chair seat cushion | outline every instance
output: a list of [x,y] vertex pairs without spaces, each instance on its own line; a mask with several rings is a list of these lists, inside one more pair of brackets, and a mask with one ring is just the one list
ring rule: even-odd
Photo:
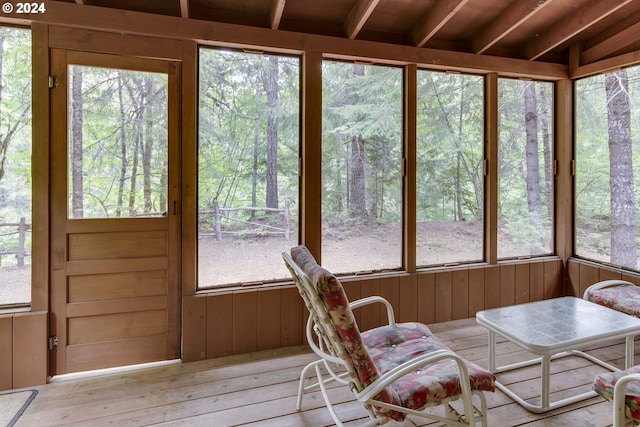
[[[385,326],[366,331],[362,333],[363,342],[374,361],[379,372],[383,374],[402,364],[419,356],[443,349],[450,349],[435,337],[425,324],[417,323],[402,323],[391,326]],[[439,404],[448,399],[455,398],[461,393],[458,370],[455,361],[447,359],[423,367],[418,371],[412,372],[390,385],[399,402],[391,402],[397,405],[417,410],[421,409],[429,405]],[[469,373],[472,390],[494,391],[495,376],[491,373],[470,362],[465,361]]]
[[587,299],[592,302],[635,316],[640,317],[640,286],[625,285],[592,290],[587,293]]
[[[629,374],[640,373],[640,366],[635,366],[622,371],[602,373],[595,376],[592,386],[593,390],[597,392],[601,396],[610,402],[613,402],[614,391],[614,387],[617,381],[624,376]],[[626,417],[640,422],[640,381],[631,381],[626,384],[625,397],[625,409]]]

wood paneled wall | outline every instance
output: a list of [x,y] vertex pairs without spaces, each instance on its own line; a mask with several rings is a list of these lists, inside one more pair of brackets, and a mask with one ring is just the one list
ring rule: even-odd
[[[562,296],[565,292],[563,263],[557,256],[532,261],[506,262],[491,266],[486,265],[437,269],[419,273],[358,278],[344,278],[343,283],[350,301],[371,295],[381,295],[393,304],[397,322],[417,321],[428,324],[472,317],[480,310]],[[294,286],[290,285],[196,295],[183,299],[183,362],[251,352],[287,346],[303,344],[306,310]],[[356,316],[361,329],[367,329],[381,325],[387,317],[381,305],[357,309]]]
[[0,315],[0,390],[28,387],[45,383],[47,379],[47,311],[25,312]]
[[640,273],[628,271],[623,269],[605,265],[578,258],[570,258],[567,263],[567,272],[568,284],[567,295],[582,297],[585,291],[590,285],[603,280],[618,279],[625,280],[640,285]]

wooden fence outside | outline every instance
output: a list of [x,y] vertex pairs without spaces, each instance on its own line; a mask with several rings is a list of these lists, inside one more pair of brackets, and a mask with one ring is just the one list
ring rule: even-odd
[[1,256],[15,254],[16,256],[18,267],[23,267],[25,262],[25,258],[28,254],[26,247],[26,233],[31,230],[31,225],[26,223],[26,219],[22,216],[19,223],[0,223],[0,227],[17,227],[17,230],[4,233],[0,233],[0,237],[18,234],[18,244],[17,251],[8,251],[0,250],[0,266],[1,264]]
[[[224,208],[219,206],[218,200],[214,200],[214,210],[207,210],[199,211],[200,217],[210,215],[214,221],[214,231],[213,233],[218,241],[222,240],[223,235],[235,235],[246,234],[248,230],[236,231],[222,231],[222,221],[225,220],[241,223],[253,227],[247,230],[262,229],[267,230],[260,232],[260,235],[275,236],[282,235],[285,239],[289,239],[290,235],[290,201],[286,200],[284,208],[250,207]],[[243,220],[229,216],[228,212],[240,212],[238,211],[261,212],[270,212],[284,215],[284,227],[277,227],[272,225],[248,221]],[[208,234],[202,232],[199,234]]]

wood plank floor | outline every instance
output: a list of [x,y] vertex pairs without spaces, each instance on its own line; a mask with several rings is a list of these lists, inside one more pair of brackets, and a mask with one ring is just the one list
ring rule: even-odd
[[[316,358],[303,347],[293,347],[226,358],[188,363],[177,363],[114,374],[92,376],[85,378],[55,380],[44,386],[36,387],[39,393],[17,423],[17,427],[48,426],[97,426],[106,425],[129,426],[167,425],[178,426],[301,426],[316,427],[333,425],[319,393],[305,394],[302,413],[294,411],[298,376],[303,366]],[[597,397],[543,414],[531,414],[499,391],[486,394],[489,408],[489,425],[498,427],[521,426],[587,426],[598,427],[611,425],[612,409],[608,403]],[[472,319],[429,325],[431,330],[457,353],[483,366],[487,366],[487,333]],[[595,374],[604,370],[579,357],[567,357],[552,362],[552,400],[588,390]],[[331,389],[337,411],[347,425],[354,426],[367,415],[344,386]],[[539,369],[533,367],[502,374],[498,377],[525,396],[534,397],[539,387]],[[623,363],[624,345],[618,341],[592,347],[590,353],[620,367]],[[514,345],[500,339],[497,349],[499,365],[528,357]],[[433,424],[412,418],[402,423],[388,423],[389,426],[413,427]]]

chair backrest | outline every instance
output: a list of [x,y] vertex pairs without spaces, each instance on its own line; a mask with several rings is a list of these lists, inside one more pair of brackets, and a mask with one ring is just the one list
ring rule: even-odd
[[379,373],[367,349],[363,343],[358,326],[341,283],[336,276],[317,264],[316,260],[306,247],[301,245],[291,249],[291,259],[283,252],[283,256],[305,303],[316,326],[319,330],[328,349],[331,354],[343,360],[357,391],[361,391],[379,377]]

